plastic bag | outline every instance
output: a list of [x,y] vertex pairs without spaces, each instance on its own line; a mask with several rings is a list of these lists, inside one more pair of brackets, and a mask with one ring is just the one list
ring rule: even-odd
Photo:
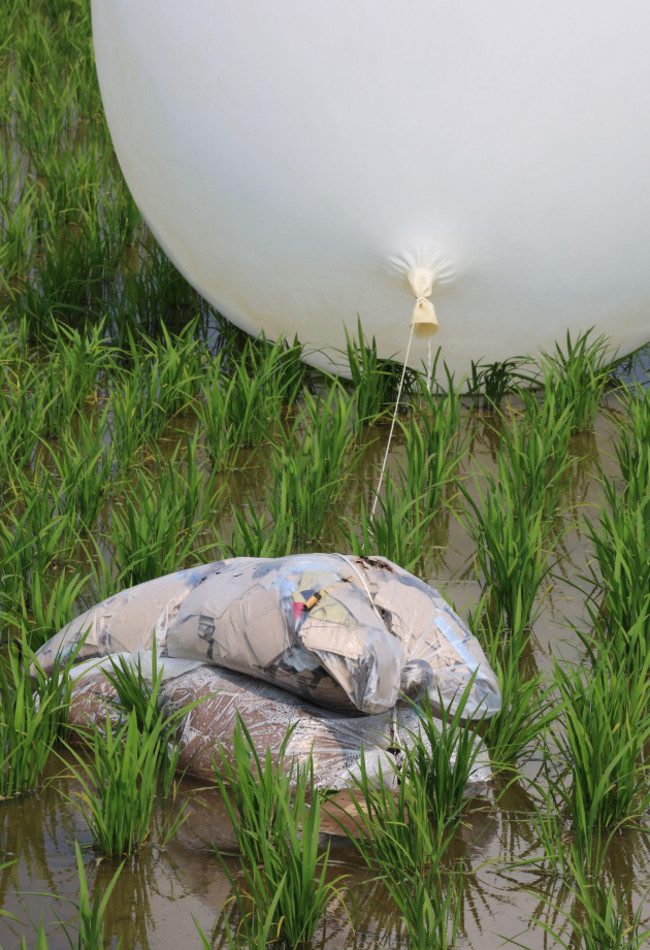
[[435,709],[440,695],[446,708],[453,710],[455,699],[474,676],[466,707],[467,718],[492,715],[500,709],[499,685],[476,639],[437,591],[386,559],[332,554],[308,554],[275,559],[239,558],[217,562],[163,577],[115,595],[74,620],[39,650],[36,658],[47,671],[58,651],[65,653],[86,636],[78,659],[149,647],[155,634],[159,655],[196,661],[238,671],[268,682],[326,708],[350,715],[386,713],[402,694],[415,699],[427,692]]

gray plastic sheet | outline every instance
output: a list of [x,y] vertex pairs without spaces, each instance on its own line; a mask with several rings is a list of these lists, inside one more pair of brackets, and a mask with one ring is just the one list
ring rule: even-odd
[[83,640],[79,660],[150,648],[155,638],[160,656],[238,672],[273,685],[308,702],[348,717],[379,715],[393,709],[401,695],[416,699],[428,694],[435,709],[441,700],[446,709],[453,709],[460,693],[474,677],[464,714],[469,718],[494,715],[500,708],[499,685],[476,639],[438,592],[385,558],[334,554],[308,554],[276,559],[236,558],[207,564],[163,577],[116,594],[77,617],[38,651],[36,659],[47,672],[58,651],[64,656]]
[[[260,755],[268,749],[274,761],[277,757],[289,726],[294,727],[287,745],[285,762],[287,766],[313,764],[315,787],[341,791],[359,778],[363,750],[366,776],[372,783],[395,784],[401,757],[399,750],[410,746],[412,734],[418,731],[419,716],[415,706],[401,701],[390,713],[352,717],[316,706],[284,690],[241,673],[181,660],[165,660],[163,664],[164,681],[160,693],[160,704],[169,715],[198,700],[203,700],[183,718],[177,736],[180,749],[179,768],[202,780],[214,780],[213,762],[219,762],[221,753],[229,758],[233,748],[233,737],[239,715],[245,724]],[[105,727],[107,713],[116,721],[120,715],[115,690],[101,670],[111,664],[109,658],[85,661],[78,674],[72,690],[70,720],[73,725]],[[490,780],[491,772],[487,751],[481,742],[471,777],[472,785],[484,785]],[[140,651],[135,654],[121,654],[128,662],[139,665],[146,678],[151,669],[151,651]]]

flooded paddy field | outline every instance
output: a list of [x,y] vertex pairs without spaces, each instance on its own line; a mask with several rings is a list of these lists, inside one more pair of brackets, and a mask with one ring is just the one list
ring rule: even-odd
[[[20,662],[77,613],[115,591],[189,565],[236,555],[275,556],[302,550],[383,554],[439,588],[471,626],[501,680],[504,712],[479,728],[493,761],[491,787],[417,829],[415,812],[376,814],[383,831],[365,857],[335,823],[336,803],[322,800],[320,854],[330,847],[327,881],[344,875],[316,927],[311,946],[338,948],[457,947],[488,950],[512,943],[527,948],[640,947],[648,944],[649,901],[650,601],[650,397],[628,377],[610,375],[615,355],[593,334],[559,342],[555,351],[508,364],[476,368],[468,381],[448,380],[440,358],[431,393],[422,374],[410,375],[378,504],[372,511],[400,369],[377,359],[370,340],[357,333],[348,350],[352,385],[306,368],[300,344],[245,340],[202,303],[155,246],[126,190],[109,145],[93,71],[87,3],[26,4],[11,0],[7,14],[10,40],[0,49],[2,266],[0,350],[0,629],[1,633],[0,948],[118,945],[124,948],[225,947],[235,945],[264,946],[263,919],[252,937],[232,901],[233,885],[246,890],[235,834],[219,791],[184,779],[165,796],[155,788],[150,822],[119,873],[102,913],[104,938],[81,938],[82,898],[76,844],[91,900],[105,894],[123,859],[94,848],[88,806],[61,717],[62,698],[50,704],[52,722],[42,727]],[[405,846],[400,863],[388,854],[391,826]],[[189,817],[168,839],[169,823],[185,804]],[[280,922],[271,915],[270,942]]]

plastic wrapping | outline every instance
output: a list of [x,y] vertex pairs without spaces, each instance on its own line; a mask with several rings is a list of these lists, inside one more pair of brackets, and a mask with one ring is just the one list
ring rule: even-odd
[[415,699],[427,691],[435,709],[439,696],[448,710],[473,676],[473,686],[466,705],[467,717],[494,715],[500,708],[499,686],[476,639],[437,591],[384,558],[357,557],[335,554],[313,554],[274,559],[235,558],[172,574],[115,595],[75,619],[38,651],[37,660],[46,671],[59,650],[65,655],[85,635],[79,659],[150,647],[155,634],[159,655],[222,667],[256,677],[326,708],[349,716],[378,714],[392,709],[402,694]]
[[[399,763],[398,747],[408,747],[411,733],[417,731],[418,711],[409,704],[399,703],[390,714],[351,717],[315,706],[277,687],[240,673],[202,665],[191,668],[187,661],[163,661],[164,677],[158,700],[169,714],[198,699],[204,700],[184,717],[178,735],[180,749],[179,768],[186,769],[188,774],[203,780],[213,780],[213,760],[219,761],[219,748],[227,757],[232,749],[232,740],[239,713],[261,755],[268,748],[273,759],[277,757],[288,727],[295,725],[286,750],[286,763],[305,764],[311,754],[315,787],[339,790],[348,786],[353,778],[358,776],[363,747],[366,774],[370,781],[392,784],[396,777],[395,765]],[[100,669],[108,663],[104,660],[86,662],[73,688],[69,720],[74,724],[103,726],[108,710],[116,717],[115,690]],[[483,746],[477,757],[471,778],[473,784],[486,783],[491,774],[487,752]],[[140,664],[145,676],[150,666],[150,653],[141,652],[131,658]]]

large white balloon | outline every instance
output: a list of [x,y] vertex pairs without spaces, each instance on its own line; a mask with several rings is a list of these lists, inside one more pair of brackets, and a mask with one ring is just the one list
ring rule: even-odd
[[[367,334],[375,334],[382,355],[404,354],[414,300],[405,275],[419,265],[436,272],[432,295],[441,328],[434,341],[451,367],[465,373],[471,359],[501,360],[595,325],[626,351],[650,340],[650,55],[650,6],[640,0],[493,0],[487,4],[469,0],[278,0],[93,0],[94,43],[103,102],[118,156],[137,203],[162,246],[197,289],[235,323],[252,332],[293,336],[331,354],[345,345],[344,325],[354,332],[358,314]],[[409,362],[419,366],[427,347],[416,340]]]

